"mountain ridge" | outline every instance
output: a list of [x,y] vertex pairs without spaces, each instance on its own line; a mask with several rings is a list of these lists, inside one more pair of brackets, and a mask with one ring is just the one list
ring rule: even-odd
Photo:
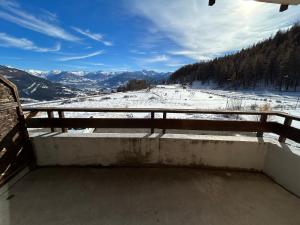
[[170,72],[158,72],[150,70],[132,71],[107,72],[101,71],[88,72],[88,71],[54,71],[44,72],[44,71],[39,73],[32,70],[27,70],[37,77],[43,77],[43,78],[53,82],[61,83],[61,84],[75,88],[86,89],[93,89],[106,88],[115,89],[125,84],[130,80],[138,79],[142,79],[147,81],[151,83],[159,83],[169,79]]
[[143,71],[111,72],[97,71],[93,72],[81,71],[65,71],[55,70],[49,71],[33,70],[33,69],[25,71],[16,68],[0,65],[0,75],[2,75],[14,83],[15,83],[18,89],[22,102],[26,102],[48,100],[55,100],[65,98],[70,98],[80,96],[93,95],[101,93],[108,93],[127,83],[131,80],[144,80],[151,84],[160,83],[168,79],[169,73],[161,73],[153,71],[141,70]]
[[296,91],[300,90],[300,25],[296,24],[286,32],[278,31],[276,35],[254,45],[246,49],[243,49],[234,54],[228,55],[204,62],[199,62],[181,67],[170,76],[170,83],[191,83],[195,81],[200,81],[204,84],[213,83],[222,88],[245,89],[256,89],[259,85],[263,88],[274,88],[281,91]]
[[81,95],[80,91],[76,89],[73,89],[67,86],[63,86],[62,84],[55,83],[39,77],[34,76],[22,70],[10,67],[2,66],[0,64],[0,74],[14,83],[17,87],[20,97],[23,102],[29,99],[40,100],[53,100],[62,98],[66,98],[75,97]]

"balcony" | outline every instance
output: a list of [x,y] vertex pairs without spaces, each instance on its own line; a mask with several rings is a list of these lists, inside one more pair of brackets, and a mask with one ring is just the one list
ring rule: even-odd
[[[0,186],[0,225],[32,224],[166,224],[288,224],[295,225],[300,223],[300,157],[287,142],[300,143],[300,129],[293,127],[293,121],[300,121],[300,118],[279,112],[262,112],[218,111],[158,109],[41,108],[25,108],[20,106],[14,85],[0,77],[0,89],[7,97],[1,99],[0,117],[2,126],[0,130],[0,167],[1,171]],[[211,114],[230,115],[228,120],[213,120],[201,119],[193,120],[170,117],[182,113],[197,114]],[[107,112],[107,118],[81,118],[69,117],[68,112]],[[257,121],[233,120],[231,115],[250,115],[258,117]],[[74,133],[69,130],[73,129],[91,128],[100,129],[101,133]],[[131,112],[137,117],[131,118],[111,118],[112,113]],[[283,117],[283,124],[268,120],[272,116]],[[143,113],[150,116],[142,119],[137,115]],[[40,130],[28,133],[27,128]],[[121,129],[129,129],[133,132],[120,132]],[[40,112],[47,117],[39,117]],[[115,128],[118,132],[109,132]]]

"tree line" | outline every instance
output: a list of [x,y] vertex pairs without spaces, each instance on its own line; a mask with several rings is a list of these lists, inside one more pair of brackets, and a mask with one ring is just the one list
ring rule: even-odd
[[300,84],[300,24],[295,25],[285,32],[279,31],[272,37],[259,43],[255,44],[247,49],[243,49],[234,54],[216,58],[212,60],[184,66],[173,73],[170,77],[170,82],[190,83],[194,81],[201,81],[204,83],[214,81],[219,87],[242,88],[273,87],[282,91],[298,91]]

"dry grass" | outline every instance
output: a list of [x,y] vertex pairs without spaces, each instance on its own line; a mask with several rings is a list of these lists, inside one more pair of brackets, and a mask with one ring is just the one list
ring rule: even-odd
[[[258,108],[260,112],[268,112],[272,111],[272,105],[271,107],[270,103],[266,103],[264,104],[259,106],[259,108]],[[270,120],[271,122],[272,118],[269,114],[268,119],[269,122]],[[256,120],[259,121],[260,121],[260,116],[257,116]]]
[[242,110],[243,101],[242,99],[232,98],[233,99],[228,99],[226,105],[226,110],[237,111]]
[[270,104],[269,103],[265,103],[265,104],[259,106],[259,111],[262,112],[268,112],[272,111],[272,108]]

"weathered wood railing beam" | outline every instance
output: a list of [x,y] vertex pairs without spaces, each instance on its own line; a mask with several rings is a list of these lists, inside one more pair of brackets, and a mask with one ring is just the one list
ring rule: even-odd
[[238,111],[218,110],[214,110],[192,109],[178,109],[156,108],[80,108],[76,107],[72,108],[64,107],[23,107],[23,111],[32,111],[47,112],[48,110],[55,111],[63,110],[65,112],[112,112],[129,113],[127,112],[136,113],[152,113],[150,112],[161,113],[165,112],[168,113],[185,113],[204,114],[235,115],[259,115],[257,116],[264,115],[277,116],[286,118],[290,118],[297,121],[300,121],[300,117],[294,116],[283,112],[275,111],[266,112],[250,111]]
[[[300,130],[291,126],[293,120],[300,121],[299,117],[289,115],[285,113],[279,112],[231,111],[200,110],[194,109],[169,109],[125,108],[67,108],[45,107],[41,107],[37,108],[23,108],[24,111],[34,112],[38,111],[47,112],[49,118],[32,118],[27,120],[27,126],[34,128],[51,128],[51,132],[57,128],[61,128],[63,132],[67,132],[67,128],[146,128],[144,129],[150,128],[152,134],[157,129],[162,129],[163,135],[166,131],[166,129],[185,130],[221,131],[248,132],[256,132],[257,137],[262,137],[264,132],[274,133],[280,136],[278,140],[284,143],[287,138],[300,143]],[[178,114],[182,113],[195,114],[210,114],[233,115],[255,115],[260,116],[260,121],[238,121],[216,120],[199,120],[177,119],[167,119],[167,113],[173,113]],[[103,119],[91,118],[64,118],[64,111],[69,112],[108,112],[117,113],[121,112],[126,113],[130,112],[139,113],[150,113],[150,119],[140,119],[136,118],[128,119],[111,119],[107,118]],[[268,116],[279,116],[285,118],[284,124],[267,121]],[[155,113],[163,113],[163,119],[155,118]],[[53,112],[58,112],[59,118],[54,118]]]
[[[65,118],[64,111],[60,111],[62,110],[58,111],[58,114],[59,118]],[[62,130],[62,132],[65,132],[63,133],[67,132],[67,128],[63,127]]]
[[[47,115],[49,119],[55,118],[54,117],[54,112],[51,110],[47,110]],[[54,132],[55,131],[54,127],[49,127],[51,128],[51,132]]]
[[[285,118],[284,125],[284,127],[288,129],[288,127],[289,129],[292,123],[292,119],[290,118]],[[288,135],[283,134],[282,133],[279,137],[278,141],[281,142],[283,142],[283,144],[286,140],[286,136]]]
[[[260,117],[260,122],[261,124],[265,124],[267,121],[268,115],[266,114],[262,114]],[[263,132],[257,132],[257,137],[263,137]]]

